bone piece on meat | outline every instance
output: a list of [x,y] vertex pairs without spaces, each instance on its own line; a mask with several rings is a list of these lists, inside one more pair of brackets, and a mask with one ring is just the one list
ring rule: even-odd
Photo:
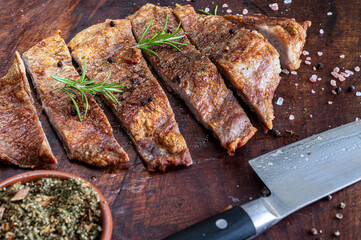
[[[186,37],[177,41],[189,46],[180,46],[181,52],[174,48],[162,47],[157,46],[150,48],[160,57],[144,52],[146,56],[161,78],[170,91],[176,92],[178,96],[182,98],[198,120],[207,128],[213,131],[214,135],[218,138],[224,148],[228,149],[229,153],[232,154],[236,148],[242,146],[253,136],[256,131],[242,108],[232,93],[226,86],[215,65],[192,45]],[[164,7],[157,7],[151,4],[147,4],[134,14],[127,18],[131,20],[135,36],[139,40],[149,23],[153,21],[150,29],[145,37],[149,38],[153,36],[156,30],[160,31],[165,24],[166,17],[168,14],[167,32],[173,32],[177,29],[178,23],[170,8]],[[184,31],[180,31],[177,35],[183,35]]]
[[296,70],[300,67],[301,60],[300,59],[304,45],[306,41],[307,32],[307,28],[311,26],[311,22],[307,21],[300,23],[296,22],[293,18],[269,17],[262,15],[248,16],[226,15],[225,18],[239,25],[239,26],[248,28],[254,30],[256,30],[264,36],[277,50],[280,55],[281,66],[291,71]]
[[[171,107],[166,95],[161,87],[150,71],[139,49],[135,48],[136,42],[132,34],[131,25],[129,20],[113,20],[115,25],[111,27],[109,19],[104,22],[90,27],[77,34],[68,44],[72,55],[76,62],[82,64],[86,58],[88,67],[87,76],[96,81],[103,81],[111,70],[111,79],[122,85],[128,85],[124,92],[115,94],[115,97],[119,100],[120,105],[116,104],[103,95],[105,100],[114,112],[122,126],[133,142],[139,154],[147,165],[149,171],[153,171],[157,169],[165,171],[167,167],[183,165],[188,166],[192,164],[192,160],[188,148],[184,139],[180,132]],[[110,62],[108,58],[112,58]]]
[[42,166],[48,164],[56,164],[57,162],[51,150],[47,139],[42,128],[42,126],[38,118],[25,70],[24,64],[18,52],[16,52],[15,61],[8,71],[7,75],[0,80],[0,161],[6,164],[15,165],[25,168],[31,168],[37,166]]
[[[67,47],[60,35],[60,30],[57,33],[50,37],[41,41],[23,54],[24,61],[32,79],[43,107],[53,127],[62,141],[69,158],[87,163],[93,165],[102,167],[110,165],[126,165],[128,161],[128,156],[114,138],[112,129],[105,115],[91,94],[87,94],[89,105],[88,114],[81,123],[76,113],[74,117],[71,113],[75,108],[68,95],[59,88],[65,85],[51,78],[51,76],[57,76],[77,80],[80,76],[73,66],[71,57]],[[85,101],[80,98],[76,99],[80,108],[81,114],[84,115],[85,107]],[[62,66],[58,67],[58,62],[62,62]]]
[[258,116],[261,122],[268,129],[272,129],[273,125],[274,114],[272,102],[273,97],[280,80],[279,75],[281,71],[278,52],[262,35],[256,32],[241,28],[231,22],[220,16],[197,14],[191,5],[182,6],[178,5],[173,11],[180,22],[189,39],[199,50],[213,61],[232,87],[236,89],[237,93],[250,107]]

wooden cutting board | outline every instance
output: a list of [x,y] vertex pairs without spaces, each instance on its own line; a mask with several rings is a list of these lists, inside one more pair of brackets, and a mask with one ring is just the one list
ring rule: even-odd
[[[282,133],[278,138],[264,133],[254,114],[246,108],[252,122],[259,130],[247,145],[236,151],[233,157],[229,156],[209,132],[198,124],[183,103],[172,94],[168,94],[178,122],[189,147],[195,163],[192,167],[164,173],[148,173],[132,145],[108,109],[104,107],[114,129],[116,138],[129,154],[131,165],[128,170],[99,169],[68,160],[59,140],[44,114],[39,114],[51,146],[59,162],[55,169],[72,173],[89,180],[101,190],[110,203],[114,221],[113,239],[160,239],[221,211],[229,205],[240,205],[263,195],[264,186],[247,163],[250,159],[298,140],[352,121],[361,116],[361,97],[356,96],[356,92],[361,90],[360,82],[361,73],[356,73],[344,82],[336,82],[342,89],[342,93],[338,95],[331,94],[331,72],[334,67],[338,67],[353,70],[357,65],[361,65],[361,35],[360,20],[361,2],[352,0],[335,1],[331,0],[314,0],[294,1],[289,5],[280,0],[270,1],[255,0],[221,1],[192,0],[190,3],[197,9],[214,8],[218,3],[219,7],[218,13],[223,16],[229,8],[235,14],[247,9],[249,14],[260,13],[270,16],[279,16],[292,17],[299,21],[312,20],[312,26],[309,30],[305,48],[310,54],[312,65],[302,64],[296,75],[282,75],[282,80],[275,94],[274,103],[280,97],[284,98],[283,106],[275,105],[274,127]],[[107,18],[124,18],[136,11],[147,2],[163,5],[174,6],[174,1],[113,1],[99,0],[29,1],[15,0],[9,1],[1,0],[0,16],[0,74],[4,76],[13,61],[15,50],[23,52],[42,39],[51,35],[58,29],[62,30],[64,38],[68,41],[78,32]],[[361,182],[333,195],[333,200],[322,200],[311,205],[286,218],[257,239],[314,239],[318,237],[331,240],[334,231],[339,230],[341,234],[340,239],[361,239]],[[0,180],[24,171],[0,164]],[[322,80],[315,83],[308,81],[312,74],[317,74]],[[268,4],[278,2],[279,11],[272,11]],[[323,233],[314,237],[309,231],[314,227]],[[311,70],[318,62],[323,64],[323,70]],[[357,89],[351,93],[346,91],[349,85],[354,85]],[[346,208],[342,210],[338,208],[340,202],[346,202]],[[339,212],[345,217],[339,221],[335,216]],[[290,120],[290,115],[294,115],[294,120]],[[179,4],[189,3],[183,0]],[[229,7],[222,7],[226,2]],[[324,55],[318,56],[319,50]],[[322,28],[325,34],[319,33]]]

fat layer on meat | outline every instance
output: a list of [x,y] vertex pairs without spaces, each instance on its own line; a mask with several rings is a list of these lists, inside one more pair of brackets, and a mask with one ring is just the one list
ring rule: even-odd
[[15,60],[5,77],[0,80],[0,161],[6,164],[15,165],[24,168],[31,168],[36,166],[40,166],[48,164],[56,164],[57,161],[52,152],[37,115],[28,81],[26,76],[24,64],[18,52],[16,52]]
[[306,34],[307,28],[311,26],[311,22],[307,21],[300,23],[296,22],[294,19],[288,18],[268,17],[263,15],[248,16],[228,15],[224,17],[240,26],[248,28],[252,30],[256,30],[264,36],[277,50],[280,55],[281,66],[291,71],[298,69],[301,62],[300,57],[306,40],[307,32]]
[[260,120],[267,129],[272,129],[272,123],[274,116],[272,101],[274,93],[279,83],[280,79],[279,75],[281,71],[280,66],[279,55],[275,48],[260,34],[256,32],[241,28],[231,22],[220,16],[208,15],[198,15],[190,5],[182,6],[178,5],[173,11],[178,19],[181,23],[183,28],[190,40],[198,49],[212,60],[231,85],[237,90],[237,94],[245,101],[258,116]]
[[[98,82],[104,80],[111,71],[111,81],[116,81],[118,85],[127,85],[123,93],[118,93],[114,96],[119,100],[120,105],[116,104],[107,97],[103,96],[108,103],[133,142],[140,156],[148,166],[148,170],[153,171],[157,169],[165,171],[168,166],[174,166],[183,165],[188,166],[192,164],[192,160],[188,148],[184,139],[180,132],[168,99],[160,85],[151,73],[139,49],[135,48],[136,42],[132,33],[130,21],[128,20],[108,20],[102,23],[94,25],[84,30],[78,34],[70,41],[68,45],[75,60],[80,64],[86,59],[88,68],[87,73],[88,77]],[[116,24],[113,26],[109,25],[111,21]]]
[[[128,161],[128,156],[114,138],[112,129],[105,115],[91,94],[87,94],[89,105],[88,113],[81,123],[77,115],[71,113],[76,110],[68,95],[60,89],[65,85],[53,79],[50,76],[57,76],[74,80],[79,79],[79,75],[73,66],[71,57],[67,47],[60,35],[60,30],[57,33],[50,37],[41,41],[23,54],[24,60],[40,99],[44,110],[66,149],[68,157],[75,160],[82,161],[95,166],[121,165],[125,166]],[[81,114],[84,115],[85,107],[85,101],[78,97],[76,100],[80,108]],[[63,63],[58,66],[59,62]]]
[[[218,138],[224,148],[228,149],[229,153],[233,153],[236,148],[245,144],[254,134],[256,130],[253,126],[233,94],[226,86],[215,65],[192,45],[186,36],[178,41],[189,46],[180,46],[181,52],[174,48],[161,46],[152,47],[151,50],[157,53],[159,58],[151,54],[144,52],[150,62],[162,79],[167,88],[174,92],[183,99],[198,120],[207,128],[213,131],[214,135]],[[134,14],[127,18],[131,20],[134,34],[138,40],[142,37],[143,33],[151,21],[153,22],[145,38],[151,38],[156,31],[161,32],[165,22],[166,16],[168,16],[168,21],[166,31],[170,33],[175,31],[178,24],[176,19],[171,10],[166,7],[157,7],[151,4],[147,4]],[[184,31],[180,31],[178,35],[183,35]]]

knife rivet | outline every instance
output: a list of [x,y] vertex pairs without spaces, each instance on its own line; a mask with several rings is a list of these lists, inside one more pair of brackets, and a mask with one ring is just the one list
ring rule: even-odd
[[218,219],[215,224],[216,224],[216,225],[219,229],[223,229],[227,228],[228,224],[226,220],[224,219]]

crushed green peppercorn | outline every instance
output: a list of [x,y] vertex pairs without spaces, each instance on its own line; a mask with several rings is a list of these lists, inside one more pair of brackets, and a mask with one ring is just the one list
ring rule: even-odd
[[[70,179],[66,180],[54,178],[42,178],[32,182],[23,184],[19,182],[9,187],[0,189],[0,204],[4,209],[2,218],[0,218],[0,239],[39,239],[98,239],[101,232],[101,212],[99,208],[99,197],[95,190],[87,183],[80,179]],[[21,190],[26,193],[14,200],[14,196],[22,189],[31,188],[28,192]]]

